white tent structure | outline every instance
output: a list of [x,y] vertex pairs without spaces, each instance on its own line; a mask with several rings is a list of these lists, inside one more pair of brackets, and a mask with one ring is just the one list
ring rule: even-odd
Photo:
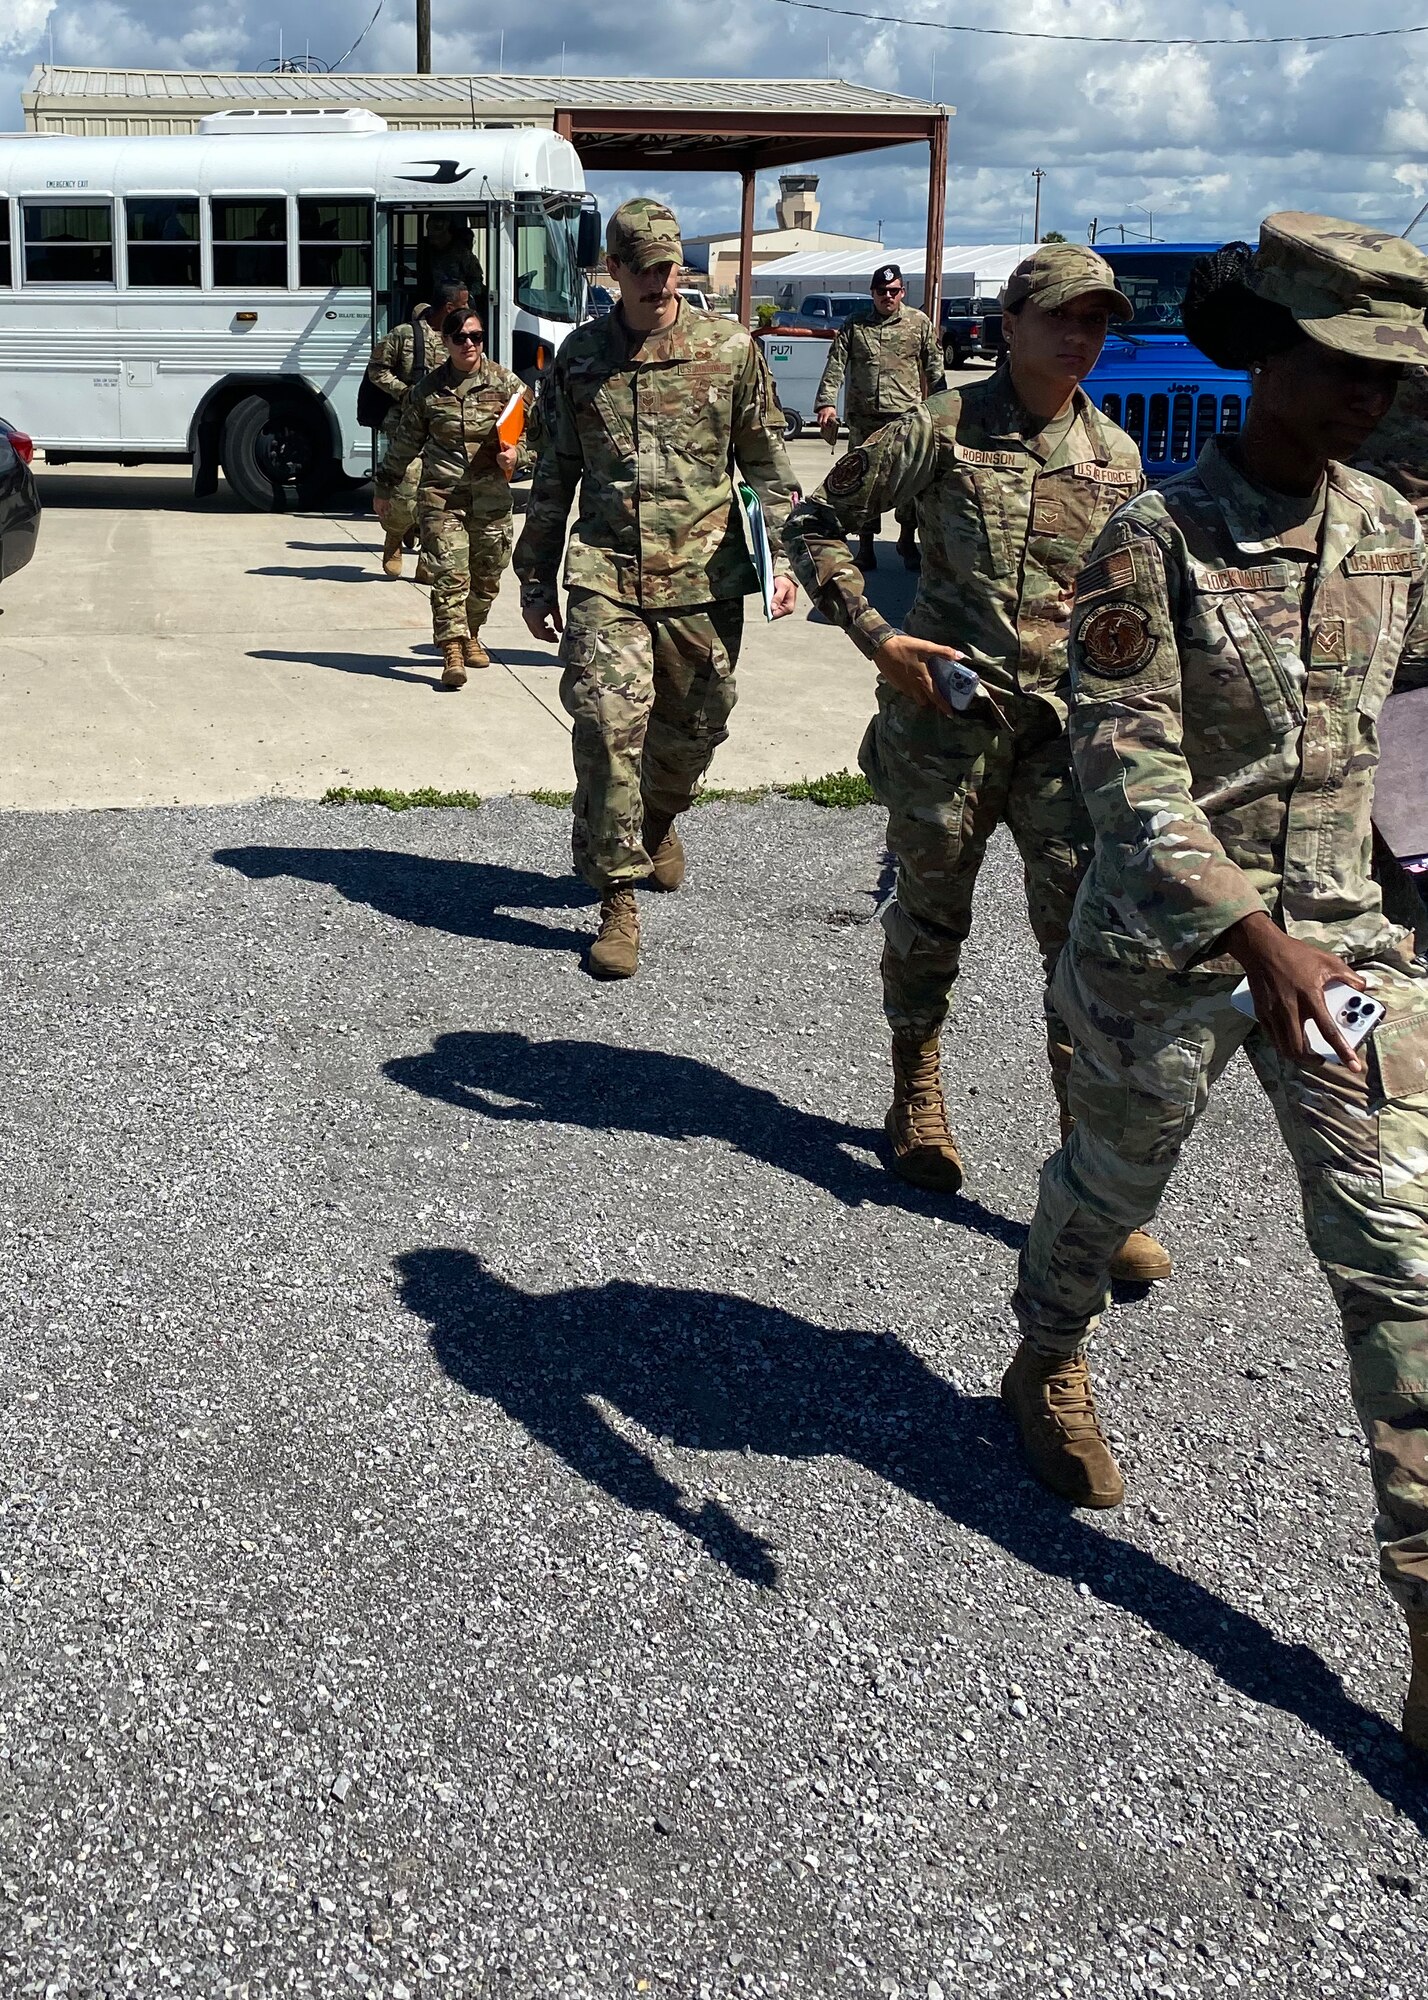
[[[926,260],[924,245],[903,248],[884,246],[874,263],[867,261],[867,252],[860,253],[863,261],[838,261],[826,252],[801,253],[770,262],[756,269],[754,283],[755,297],[773,298],[781,306],[800,307],[806,294],[833,291],[866,291],[876,263],[895,262],[903,271],[910,300],[919,301]],[[1031,245],[982,244],[972,245],[947,243],[943,252],[942,296],[999,294],[1014,267],[1029,253]]]

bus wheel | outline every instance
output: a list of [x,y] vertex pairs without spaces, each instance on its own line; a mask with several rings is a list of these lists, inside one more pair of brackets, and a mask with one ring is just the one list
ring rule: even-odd
[[283,511],[295,500],[312,503],[330,486],[333,465],[326,439],[322,436],[316,415],[295,400],[252,395],[235,404],[225,420],[220,456],[223,473],[231,489],[242,503],[259,511]]
[[804,427],[804,422],[800,413],[795,410],[785,408],[784,412],[785,420],[785,442],[792,442],[802,434]]

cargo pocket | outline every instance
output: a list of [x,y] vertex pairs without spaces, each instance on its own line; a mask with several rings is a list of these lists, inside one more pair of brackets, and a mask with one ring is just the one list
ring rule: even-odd
[[1428,1010],[1386,1022],[1370,1038],[1383,1101],[1378,1112],[1379,1159],[1384,1197],[1428,1212]]

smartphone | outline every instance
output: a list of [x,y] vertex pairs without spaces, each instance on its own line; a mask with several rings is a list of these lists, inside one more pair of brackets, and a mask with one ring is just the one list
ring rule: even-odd
[[[1324,988],[1325,1003],[1350,1049],[1355,1051],[1385,1018],[1386,1008],[1382,1003],[1343,981],[1334,980]],[[1322,1060],[1341,1065],[1341,1059],[1328,1043],[1318,1025],[1311,1020],[1304,1024],[1305,1041],[1311,1053]],[[1245,978],[1231,993],[1231,1003],[1243,1013],[1255,1019],[1255,1009],[1249,983]]]
[[965,711],[983,691],[979,675],[962,661],[950,656],[937,656],[928,663],[935,686],[949,706],[958,711]]

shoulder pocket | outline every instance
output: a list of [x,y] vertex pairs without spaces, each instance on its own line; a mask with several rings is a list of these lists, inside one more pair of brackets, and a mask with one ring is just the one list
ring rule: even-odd
[[1163,564],[1157,550],[1137,536],[1095,556],[1077,581],[1072,620],[1070,659],[1073,684],[1078,699],[1104,699],[1152,691],[1174,684],[1180,673],[1179,658],[1169,621]]

